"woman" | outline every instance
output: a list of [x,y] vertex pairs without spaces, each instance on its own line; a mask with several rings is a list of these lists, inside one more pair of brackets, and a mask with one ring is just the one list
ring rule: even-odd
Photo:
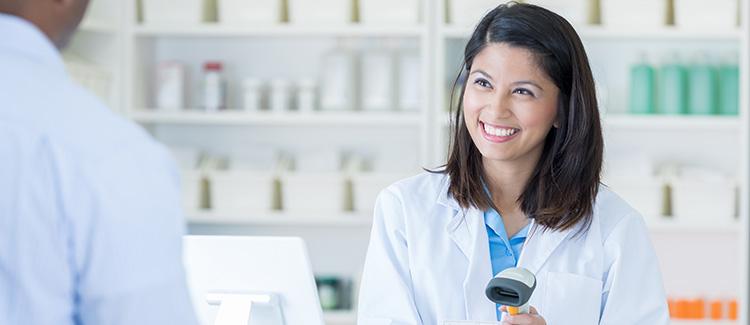
[[[465,48],[465,75],[467,79],[456,114],[450,156],[444,170],[421,174],[390,186],[379,194],[360,293],[359,324],[440,324],[449,320],[497,321],[502,318],[505,324],[668,324],[668,311],[657,261],[641,215],[600,183],[603,144],[594,84],[584,47],[571,25],[560,16],[537,6],[511,3],[492,10],[479,23]],[[531,298],[530,315],[506,316],[484,295],[486,285],[496,273],[513,266],[523,267],[536,274],[537,286]]]

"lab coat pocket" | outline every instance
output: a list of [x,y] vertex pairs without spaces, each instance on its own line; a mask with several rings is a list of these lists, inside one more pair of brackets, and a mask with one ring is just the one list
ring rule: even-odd
[[546,283],[546,292],[542,314],[548,324],[562,324],[593,325],[598,324],[600,316],[602,287],[602,281],[597,279],[580,275],[569,273],[565,273],[549,272]]

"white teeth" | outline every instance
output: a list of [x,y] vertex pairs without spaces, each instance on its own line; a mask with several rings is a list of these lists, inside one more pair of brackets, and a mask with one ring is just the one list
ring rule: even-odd
[[498,136],[510,136],[516,133],[517,129],[495,128],[486,124],[484,124],[484,128],[486,133],[491,135]]

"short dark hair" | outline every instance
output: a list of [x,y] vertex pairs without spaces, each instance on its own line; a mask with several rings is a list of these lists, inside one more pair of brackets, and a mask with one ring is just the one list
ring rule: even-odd
[[[533,54],[539,66],[559,89],[556,125],[546,136],[542,154],[518,201],[524,213],[546,229],[567,230],[583,221],[582,231],[588,229],[591,223],[594,202],[599,189],[603,152],[603,141],[594,80],[582,42],[572,26],[562,17],[539,6],[511,2],[499,6],[488,13],[477,25],[465,48],[463,69],[457,78],[456,83],[470,71],[475,56],[489,44],[500,43],[528,50]],[[490,196],[484,189],[484,173],[481,154],[473,142],[463,118],[463,94],[467,84],[461,86],[461,93],[452,123],[450,151],[447,163],[440,172],[450,175],[449,191],[464,209],[473,206],[481,209],[496,208]]]

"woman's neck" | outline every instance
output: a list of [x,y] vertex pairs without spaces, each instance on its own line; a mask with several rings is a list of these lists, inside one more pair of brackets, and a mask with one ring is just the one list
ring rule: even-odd
[[508,235],[511,236],[523,227],[527,222],[527,217],[521,209],[518,199],[522,194],[536,166],[537,159],[532,159],[532,161],[496,161],[483,158],[484,175],[486,184],[491,194],[492,200],[503,219]]

